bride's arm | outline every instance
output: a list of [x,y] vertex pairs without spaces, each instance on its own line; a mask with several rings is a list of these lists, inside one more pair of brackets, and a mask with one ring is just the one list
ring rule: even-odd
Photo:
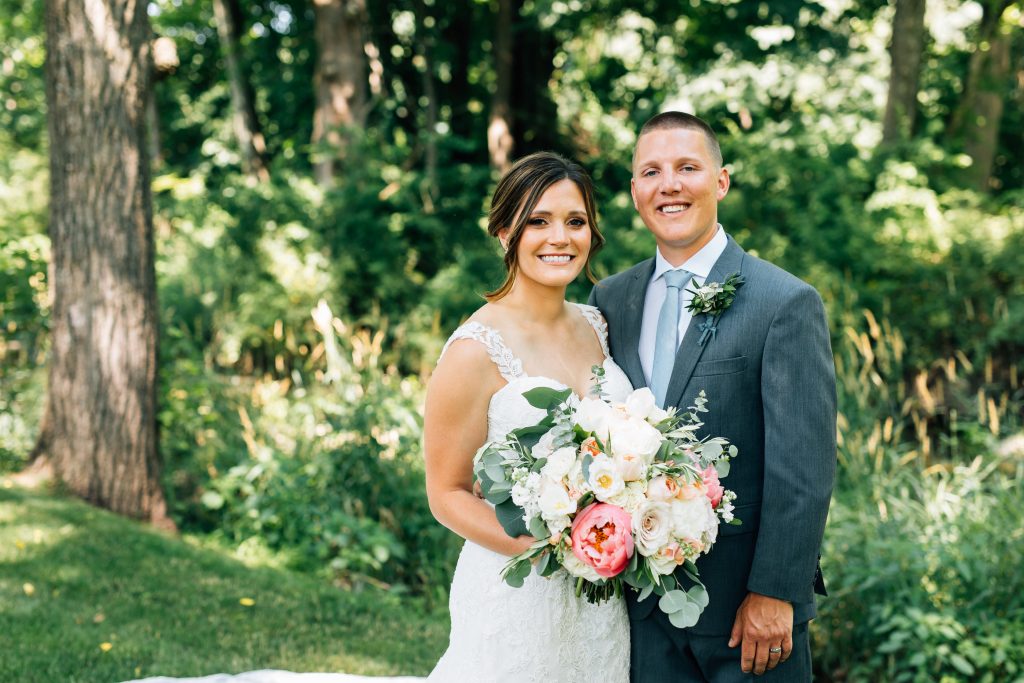
[[424,449],[426,464],[426,488],[431,512],[439,522],[460,536],[497,553],[511,556],[524,552],[535,539],[528,536],[509,537],[498,522],[493,508],[473,494],[472,460],[477,450],[485,442],[487,434],[487,414],[490,397],[502,386],[503,381],[482,345],[469,340],[452,344],[441,359],[428,385],[424,418]]

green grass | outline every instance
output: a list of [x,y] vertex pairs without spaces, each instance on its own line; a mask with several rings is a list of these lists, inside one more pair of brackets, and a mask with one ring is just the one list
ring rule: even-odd
[[0,665],[0,680],[5,683],[108,682],[155,675],[190,676],[268,668],[298,671],[339,671],[372,675],[427,674],[447,644],[447,611],[427,609],[421,602],[380,591],[346,592],[310,577],[267,566],[250,566],[216,549],[200,546],[197,541],[170,536],[72,499],[18,488],[5,481],[0,489]]

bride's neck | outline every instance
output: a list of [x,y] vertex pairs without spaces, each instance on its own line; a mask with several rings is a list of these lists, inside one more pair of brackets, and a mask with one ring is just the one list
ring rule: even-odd
[[566,313],[565,304],[565,287],[557,288],[530,286],[524,283],[516,283],[510,292],[504,298],[503,304],[522,313],[527,321],[538,323],[551,323],[563,317]]

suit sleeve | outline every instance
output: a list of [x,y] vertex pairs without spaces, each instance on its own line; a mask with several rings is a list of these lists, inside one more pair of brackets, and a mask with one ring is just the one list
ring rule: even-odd
[[836,398],[835,371],[824,307],[816,290],[804,285],[780,305],[767,334],[762,361],[761,393],[764,410],[764,482],[760,524],[748,586],[749,591],[797,603],[806,603],[813,599],[812,588],[836,470]]
[[600,309],[598,302],[598,298],[597,294],[598,290],[598,286],[596,285],[591,288],[591,291],[588,298],[588,305],[596,307]]

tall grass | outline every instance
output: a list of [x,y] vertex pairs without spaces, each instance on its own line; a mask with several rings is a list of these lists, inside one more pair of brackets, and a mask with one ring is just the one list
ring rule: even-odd
[[1024,452],[1000,445],[999,437],[1016,432],[1021,426],[1021,394],[1015,367],[999,367],[991,356],[973,364],[962,351],[918,371],[904,365],[904,344],[897,329],[866,311],[861,322],[849,318],[836,349],[839,402],[839,476],[826,534],[823,563],[832,596],[820,601],[821,614],[814,629],[816,662],[821,680],[878,681],[1024,681],[1024,584],[1018,570],[1024,538],[1024,510],[1019,501],[1024,480]]

